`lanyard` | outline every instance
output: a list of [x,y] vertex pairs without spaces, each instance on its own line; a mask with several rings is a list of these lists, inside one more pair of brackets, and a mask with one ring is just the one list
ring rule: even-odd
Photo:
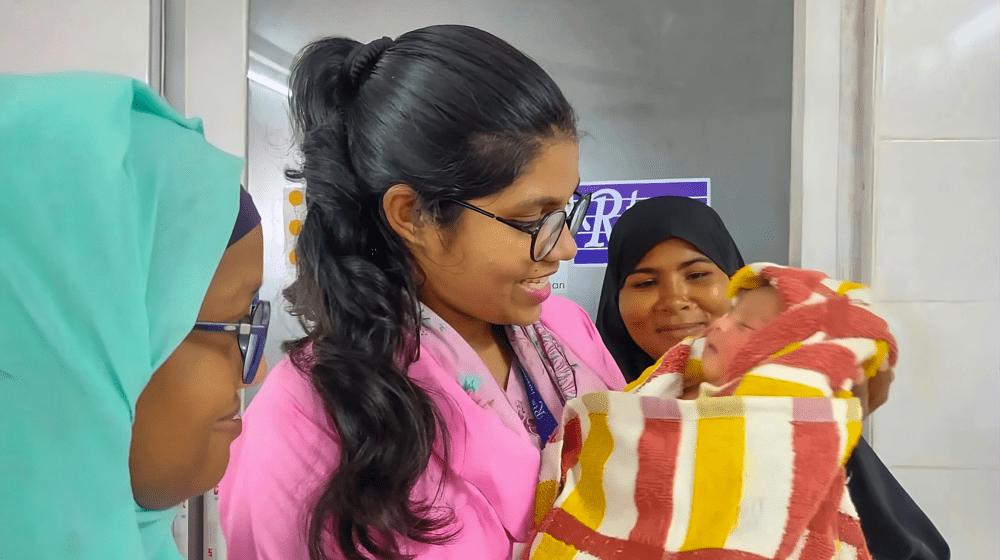
[[519,361],[515,358],[514,362],[519,372],[527,394],[530,406],[543,447],[548,441],[551,435],[556,428],[558,423],[542,398],[536,387],[522,367]]

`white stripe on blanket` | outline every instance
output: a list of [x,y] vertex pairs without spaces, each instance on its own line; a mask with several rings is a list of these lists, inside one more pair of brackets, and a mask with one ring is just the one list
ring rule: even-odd
[[635,485],[639,469],[638,452],[638,444],[645,427],[645,416],[641,407],[635,405],[634,401],[611,398],[608,403],[609,417],[622,419],[615,427],[615,433],[626,437],[615,437],[614,447],[609,457],[602,477],[605,500],[605,514],[598,531],[605,535],[627,540],[638,518],[638,513],[635,501],[636,490]]
[[697,408],[693,406],[680,406],[679,410],[682,417],[675,475],[673,486],[673,508],[671,522],[666,543],[666,551],[678,551],[685,542],[692,507],[693,493],[694,466],[697,447],[698,416]]
[[809,537],[810,533],[809,529],[805,529],[802,535],[796,544],[788,558],[788,560],[800,560],[802,552]]
[[793,442],[793,424],[787,420],[792,416],[792,401],[788,399],[771,399],[770,406],[772,411],[747,414],[745,421],[745,449],[767,454],[759,457],[749,453],[744,457],[743,485],[737,526],[726,541],[726,547],[772,558],[776,555],[784,533],[792,490],[794,455],[789,445]]

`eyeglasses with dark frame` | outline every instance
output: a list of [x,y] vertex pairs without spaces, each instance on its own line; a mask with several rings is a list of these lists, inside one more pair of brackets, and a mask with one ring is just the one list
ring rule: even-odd
[[253,382],[263,357],[270,316],[270,302],[254,298],[250,313],[239,323],[229,323],[197,321],[192,330],[215,332],[231,332],[236,334],[243,361],[243,370],[242,379],[244,384],[249,385]]
[[462,200],[449,199],[454,203],[496,220],[510,227],[531,235],[531,257],[533,261],[539,262],[549,255],[558,242],[565,223],[571,235],[575,236],[581,228],[583,221],[592,199],[593,193],[582,195],[576,191],[572,194],[581,197],[574,204],[569,213],[564,210],[556,210],[547,214],[538,220],[528,223],[514,221],[502,218]]

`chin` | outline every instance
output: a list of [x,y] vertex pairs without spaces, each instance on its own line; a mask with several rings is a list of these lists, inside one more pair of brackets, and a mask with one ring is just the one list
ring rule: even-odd
[[541,309],[541,305],[537,305],[532,308],[512,310],[515,312],[509,314],[507,324],[514,326],[529,326],[535,323],[540,319]]
[[178,486],[161,487],[153,489],[147,489],[133,493],[136,503],[146,510],[155,511],[162,511],[170,509],[180,504],[185,500],[191,497],[202,494],[187,484],[182,487]]
[[[665,344],[659,345],[659,344],[654,347],[653,354],[649,355],[655,360],[659,359],[680,342],[681,341],[676,342],[671,344]],[[649,354],[649,352],[646,353]]]
[[221,481],[228,465],[230,455],[228,445],[224,450],[206,455],[200,469],[196,472],[189,473],[188,479],[189,483],[184,489],[180,489],[174,494],[177,500],[175,505],[187,499],[211,492]]

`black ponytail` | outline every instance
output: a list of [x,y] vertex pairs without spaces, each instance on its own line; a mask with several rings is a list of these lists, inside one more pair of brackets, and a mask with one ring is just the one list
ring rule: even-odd
[[293,63],[290,106],[301,154],[300,168],[286,170],[288,179],[305,182],[307,213],[297,244],[298,277],[285,293],[308,336],[286,346],[295,366],[309,375],[340,437],[340,461],[325,487],[318,490],[307,528],[310,560],[327,560],[328,534],[347,558],[401,558],[400,539],[430,544],[446,543],[455,533],[453,512],[440,504],[414,502],[409,495],[430,460],[435,439],[445,433],[439,414],[426,392],[405,375],[419,348],[420,313],[414,261],[402,240],[391,229],[381,213],[381,196],[393,184],[408,184],[417,194],[420,210],[444,227],[458,215],[442,202],[449,198],[472,199],[493,194],[510,185],[534,159],[544,141],[558,136],[575,139],[575,121],[571,108],[550,78],[531,60],[496,37],[468,26],[437,26],[407,33],[394,42],[386,37],[366,45],[344,38],[327,38],[306,46]]

